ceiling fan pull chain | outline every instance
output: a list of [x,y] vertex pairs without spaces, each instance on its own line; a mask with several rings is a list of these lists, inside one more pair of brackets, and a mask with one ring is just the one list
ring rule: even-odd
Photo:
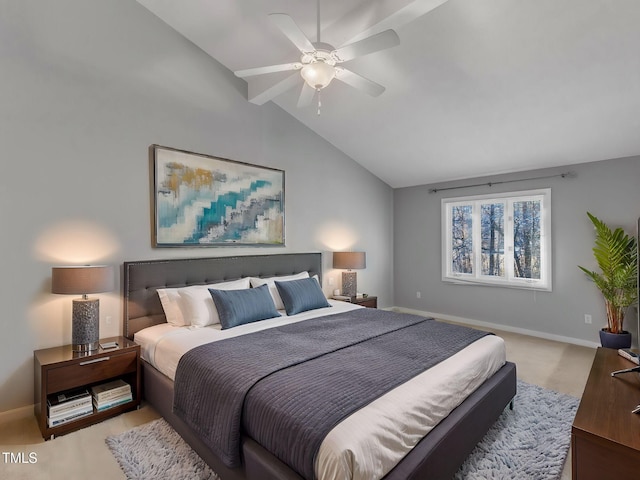
[[318,100],[318,104],[317,115],[320,116],[321,112],[321,93],[321,89],[318,88],[317,90]]

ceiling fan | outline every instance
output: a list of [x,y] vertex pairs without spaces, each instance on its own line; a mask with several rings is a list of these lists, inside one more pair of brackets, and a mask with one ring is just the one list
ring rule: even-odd
[[[319,97],[320,91],[329,85],[331,81],[335,78],[372,96],[376,97],[384,92],[385,87],[339,65],[352,59],[399,45],[400,41],[395,31],[390,29],[336,49],[330,44],[321,42],[320,35],[320,0],[317,4],[317,41],[312,43],[289,15],[278,13],[269,14],[269,17],[284,34],[298,49],[301,53],[300,61],[296,62],[241,70],[234,72],[236,76],[241,78],[278,72],[289,71],[299,71],[304,81],[297,105],[301,107],[309,105],[317,92]],[[265,101],[269,100],[289,89],[297,75],[292,75],[271,89]],[[318,97],[318,114],[320,114],[320,101]]]

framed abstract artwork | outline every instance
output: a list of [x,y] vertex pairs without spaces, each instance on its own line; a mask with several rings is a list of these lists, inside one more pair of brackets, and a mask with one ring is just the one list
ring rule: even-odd
[[152,166],[154,207],[153,243],[155,247],[236,246],[284,246],[285,238],[284,196],[285,190],[285,171],[156,145],[151,145],[150,156]]

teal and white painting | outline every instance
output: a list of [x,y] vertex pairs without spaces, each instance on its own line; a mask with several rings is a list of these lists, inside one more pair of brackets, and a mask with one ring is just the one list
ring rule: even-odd
[[160,146],[152,145],[150,149],[153,157],[155,198],[155,247],[190,246],[284,246],[284,171]]

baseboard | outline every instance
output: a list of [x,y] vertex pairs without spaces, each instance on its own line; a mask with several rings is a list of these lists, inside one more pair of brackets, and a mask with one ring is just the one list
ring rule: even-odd
[[597,342],[592,342],[585,340],[526,329],[505,325],[487,322],[461,317],[400,307],[393,307],[392,310],[400,312],[432,317],[447,321],[481,327],[493,330],[501,330],[507,332],[520,334],[555,341],[592,348],[596,348],[601,345]]

